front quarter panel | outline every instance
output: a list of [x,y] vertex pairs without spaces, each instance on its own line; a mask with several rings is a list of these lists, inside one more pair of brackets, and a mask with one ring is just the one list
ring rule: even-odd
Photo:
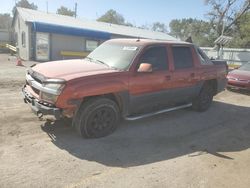
[[106,94],[112,94],[121,92],[126,91],[128,91],[128,72],[116,72],[118,73],[113,73],[84,77],[68,81],[63,91],[60,96],[59,96],[57,101],[56,106],[60,108],[74,108],[75,106],[76,105],[71,102],[74,101],[80,101],[84,100],[84,98],[91,96],[98,96]]

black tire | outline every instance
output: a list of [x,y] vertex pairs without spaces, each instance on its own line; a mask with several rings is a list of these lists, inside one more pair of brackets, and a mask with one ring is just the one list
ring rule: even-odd
[[82,137],[89,138],[98,138],[106,136],[112,133],[117,127],[120,115],[119,113],[119,109],[116,103],[113,101],[109,99],[99,97],[101,98],[94,98],[89,100],[82,104],[77,113],[74,119],[74,126],[76,130]]
[[213,87],[209,84],[205,84],[202,88],[198,96],[192,103],[192,108],[196,111],[203,112],[207,110],[210,106],[213,100],[213,92],[214,94]]

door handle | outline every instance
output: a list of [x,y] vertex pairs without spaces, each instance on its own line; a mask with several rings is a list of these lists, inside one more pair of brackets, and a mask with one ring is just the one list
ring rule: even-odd
[[165,76],[166,81],[167,80],[171,80],[171,76],[170,75],[166,75],[168,76]]

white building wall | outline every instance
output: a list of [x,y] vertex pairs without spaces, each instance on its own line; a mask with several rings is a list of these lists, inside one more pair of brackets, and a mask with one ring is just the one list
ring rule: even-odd
[[[29,27],[28,24],[18,15],[17,14],[14,26],[15,32],[17,39],[16,37],[17,42],[16,47],[17,47],[20,58],[25,60],[29,60],[30,54],[30,49],[29,51],[30,45]],[[25,37],[25,42],[26,43],[22,44],[22,33],[24,33]]]

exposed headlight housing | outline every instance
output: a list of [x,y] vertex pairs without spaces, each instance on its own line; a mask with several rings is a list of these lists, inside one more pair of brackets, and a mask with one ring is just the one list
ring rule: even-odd
[[43,87],[40,94],[41,99],[47,102],[53,103],[54,104],[57,100],[58,97],[62,91],[65,85],[65,80],[59,79],[48,79],[44,81],[42,85]]
[[53,90],[54,90],[53,94],[60,94],[65,85],[60,83],[43,83],[43,87],[44,87],[52,91]]
[[58,96],[59,95],[54,95],[49,93],[41,92],[40,96],[42,100],[53,104],[56,103]]
[[46,93],[49,93],[55,95],[59,95],[63,89],[65,85],[65,82],[67,81],[60,79],[48,79],[44,81],[42,85],[43,85],[44,89],[42,90]]

